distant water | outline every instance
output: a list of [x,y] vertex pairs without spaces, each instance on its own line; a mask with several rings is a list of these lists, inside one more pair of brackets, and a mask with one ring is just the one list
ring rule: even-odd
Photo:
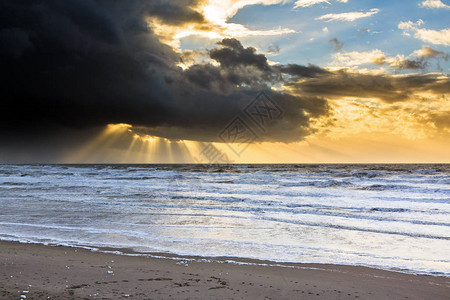
[[98,247],[131,248],[139,252],[165,252],[188,255],[243,257],[285,262],[320,263],[363,265],[404,270],[409,272],[450,276],[450,165],[241,165],[219,166],[179,165],[0,165],[0,239],[44,243]]

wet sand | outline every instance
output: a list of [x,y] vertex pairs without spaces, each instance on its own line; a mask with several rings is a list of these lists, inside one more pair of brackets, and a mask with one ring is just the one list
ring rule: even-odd
[[447,299],[450,294],[450,278],[406,274],[363,267],[313,264],[289,264],[290,267],[246,265],[233,264],[214,261],[208,262],[169,259],[111,254],[67,247],[59,247],[11,242],[0,242],[0,299],[48,299],[121,299],[125,298],[140,299]]

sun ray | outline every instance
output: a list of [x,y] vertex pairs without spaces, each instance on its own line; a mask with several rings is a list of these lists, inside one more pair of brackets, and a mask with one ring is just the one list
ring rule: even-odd
[[129,132],[131,125],[127,124],[109,124],[104,128],[102,132],[85,145],[80,148],[67,158],[67,161],[90,162],[95,162],[98,158],[102,156],[103,151],[112,144],[125,134]]

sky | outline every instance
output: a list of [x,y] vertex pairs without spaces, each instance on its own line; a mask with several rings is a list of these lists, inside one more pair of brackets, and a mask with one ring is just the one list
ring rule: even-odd
[[395,1],[329,0],[74,0],[57,1],[45,0],[27,1],[0,0],[0,93],[1,97],[0,140],[0,163],[435,163],[450,163],[450,111],[449,90],[450,1],[446,0],[399,0]]

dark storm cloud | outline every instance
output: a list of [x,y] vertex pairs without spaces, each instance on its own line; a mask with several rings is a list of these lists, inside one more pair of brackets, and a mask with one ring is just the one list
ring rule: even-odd
[[[21,126],[34,129],[51,124],[71,126],[87,126],[115,122],[145,122],[159,122],[169,113],[170,104],[162,100],[170,94],[165,87],[164,74],[169,71],[177,57],[170,48],[160,43],[147,26],[143,25],[135,6],[128,11],[122,9],[116,1],[107,6],[95,1],[2,1],[0,4],[1,44],[8,48],[8,43],[17,46],[11,54],[2,50],[0,75],[3,83],[1,89],[3,111],[9,114],[2,119],[2,129]],[[5,41],[3,33],[12,30],[21,33],[14,37],[9,36]],[[144,111],[150,112],[152,118],[148,118]],[[24,44],[24,37],[28,38]]]
[[220,47],[208,51],[210,58],[220,63],[218,68],[210,63],[194,65],[185,71],[188,79],[199,86],[205,88],[215,87],[222,91],[232,90],[237,86],[243,85],[257,87],[260,89],[269,89],[269,83],[274,83],[289,82],[294,79],[305,78],[312,78],[331,73],[324,69],[314,65],[310,65],[306,66],[295,64],[269,66],[266,56],[257,53],[255,48],[251,47],[244,47],[241,42],[235,39],[224,39],[217,43]]
[[[223,78],[218,68],[210,64],[204,64],[202,65],[194,65],[185,71],[186,76],[189,81],[203,88],[207,89],[211,89],[215,83],[223,83]],[[224,90],[224,86],[219,89]]]
[[201,23],[205,21],[205,20],[202,14],[192,8],[197,6],[200,1],[194,0],[179,0],[175,1],[159,0],[153,0],[151,1],[147,1],[144,5],[145,10],[149,15],[154,16],[164,23],[174,25],[180,25],[186,23]]
[[17,58],[21,57],[23,54],[23,52],[29,48],[34,47],[30,40],[28,32],[22,30],[17,28],[8,28],[0,31],[0,41],[3,41],[0,45],[0,54]]
[[[219,133],[237,116],[245,118],[243,111],[246,105],[250,104],[255,98],[255,90],[250,89],[246,91],[237,91],[227,94],[214,94],[210,91],[206,90],[196,91],[195,95],[185,95],[190,107],[184,111],[190,114],[179,118],[176,124],[163,127],[150,127],[134,128],[139,133],[161,136],[175,140],[188,138],[199,141],[211,141],[220,142]],[[311,96],[300,97],[284,93],[267,90],[263,91],[283,110],[282,118],[271,121],[264,129],[264,133],[258,130],[256,141],[269,141],[292,142],[297,141],[314,132],[310,127],[310,118],[322,116],[328,114],[329,109],[327,101],[321,97]],[[209,106],[205,106],[206,100],[210,101]],[[246,120],[247,124],[252,125],[251,121]]]
[[256,49],[252,47],[244,47],[238,39],[231,38],[227,38],[217,43],[221,47],[210,50],[209,55],[211,59],[215,60],[220,64],[220,68],[223,79],[223,82],[227,82],[233,86],[238,86],[242,85],[251,86],[258,89],[268,89],[268,83],[275,83],[282,80],[281,75],[277,70],[269,65],[266,57],[262,54],[257,54]]
[[324,69],[314,65],[304,66],[296,64],[286,64],[288,65],[283,65],[279,67],[280,72],[289,75],[300,78],[302,77],[313,78],[323,75],[331,74],[332,73]]
[[328,113],[327,102],[320,96],[299,97],[280,92],[269,91],[269,83],[282,80],[280,71],[270,67],[265,56],[257,53],[254,48],[243,46],[237,39],[224,39],[208,54],[221,65],[208,64],[194,65],[184,71],[176,66],[181,60],[180,54],[161,42],[146,22],[146,18],[150,16],[169,24],[179,24],[189,22],[201,22],[202,18],[193,9],[197,1],[112,1],[76,0],[0,1],[0,88],[2,117],[0,121],[0,133],[3,140],[28,138],[39,139],[46,136],[63,136],[70,140],[70,135],[64,133],[66,129],[77,130],[101,127],[109,123],[127,123],[148,133],[175,139],[194,139],[204,141],[217,141],[219,133],[230,120],[241,113],[243,108],[262,90],[266,90],[287,113],[284,119],[273,123],[265,136],[260,135],[260,140],[289,141],[300,140],[312,131],[309,127],[310,117]]
[[267,59],[264,55],[260,54],[256,54],[256,49],[252,47],[245,48],[238,39],[231,38],[227,38],[218,43],[218,44],[222,46],[221,48],[210,50],[210,57],[215,60],[218,61],[223,68],[227,68],[239,66],[253,66],[261,70],[269,70],[270,68],[268,64]]

